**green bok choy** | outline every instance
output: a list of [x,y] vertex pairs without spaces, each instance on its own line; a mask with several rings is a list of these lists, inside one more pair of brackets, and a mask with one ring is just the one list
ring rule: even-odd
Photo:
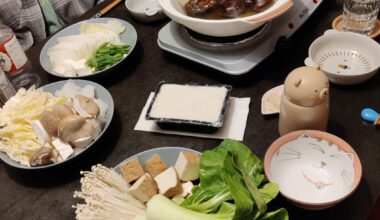
[[232,219],[259,219],[264,216],[268,219],[289,219],[286,210],[275,212],[275,216],[281,214],[284,218],[271,218],[269,213],[265,215],[268,203],[277,196],[279,189],[278,184],[266,182],[263,172],[263,162],[256,156],[252,152],[247,146],[237,141],[227,139],[214,149],[204,152],[201,157],[200,172],[200,183],[192,189],[193,194],[184,201],[181,206],[198,212],[207,213],[213,213],[219,210],[222,203],[229,202],[236,206],[234,215]]
[[184,220],[256,220],[289,220],[287,211],[282,208],[276,211],[267,213],[267,204],[278,195],[279,189],[277,184],[267,182],[263,173],[263,164],[261,160],[251,152],[251,150],[242,143],[232,140],[227,139],[214,149],[206,151],[202,154],[200,164],[200,181],[199,185],[193,187],[192,195],[179,205],[161,196],[155,196],[147,205],[147,220],[175,220],[179,219]]

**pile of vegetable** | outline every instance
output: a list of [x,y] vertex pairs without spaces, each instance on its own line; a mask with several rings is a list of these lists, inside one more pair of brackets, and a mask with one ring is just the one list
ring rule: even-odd
[[289,220],[287,211],[283,208],[267,213],[267,204],[276,197],[279,191],[278,185],[274,183],[268,183],[263,172],[263,162],[252,153],[250,149],[243,144],[233,140],[225,140],[218,147],[204,152],[200,159],[199,184],[192,187],[192,194],[185,199],[177,196],[173,197],[160,193],[152,196],[145,205],[142,200],[132,194],[130,185],[119,175],[108,169],[101,166],[93,167],[92,172],[84,172],[85,176],[81,181],[82,185],[82,192],[75,192],[75,197],[83,198],[87,204],[80,204],[75,206],[77,219],[99,219],[103,218],[114,219],[159,220],[277,220]]
[[282,208],[276,211],[271,212],[267,212],[267,204],[276,197],[279,191],[278,185],[274,183],[268,183],[263,172],[263,164],[261,160],[252,153],[250,149],[243,144],[233,140],[225,140],[219,146],[212,150],[206,151],[201,155],[200,170],[200,183],[192,189],[192,195],[179,205],[176,204],[162,195],[156,195],[147,203],[147,219],[152,220],[170,220],[174,219],[189,220],[228,220],[232,219],[287,220],[289,215],[286,210]]
[[71,157],[85,148],[99,136],[104,126],[108,105],[96,96],[95,86],[88,85],[81,87],[71,81],[67,81],[60,90],[57,90],[55,95],[49,92],[45,92],[42,88],[36,89],[33,87],[27,90],[22,88],[0,108],[0,152],[4,152],[13,160],[25,166],[43,166],[63,161]]
[[83,76],[89,75],[95,72],[106,68],[120,61],[129,51],[129,47],[122,42],[120,36],[125,30],[125,26],[119,21],[115,19],[111,19],[105,23],[83,22],[80,26],[80,34],[70,35],[57,38],[58,43],[48,49],[48,55],[53,68],[53,71],[58,74],[70,77]]
[[129,45],[114,45],[107,42],[102,44],[92,56],[87,60],[86,64],[95,72],[103,70],[119,62],[129,51]]
[[30,162],[29,161],[31,157],[41,146],[40,142],[34,129],[31,122],[39,119],[42,112],[46,109],[48,109],[57,104],[67,104],[70,100],[62,96],[55,97],[50,93],[32,87],[27,90],[23,88],[19,89],[15,96],[8,100],[2,108],[0,108],[0,152],[6,153],[11,159],[20,163],[23,165],[30,166]]
[[125,182],[122,177],[112,170],[101,165],[97,165],[92,167],[91,171],[80,172],[84,176],[81,180],[82,185],[81,192],[75,192],[73,197],[85,199],[86,203],[74,205],[73,208],[76,208],[76,219],[80,220],[91,219],[134,219],[140,215],[144,216],[145,210],[145,206],[143,203],[129,195],[128,191],[129,187],[129,184]]

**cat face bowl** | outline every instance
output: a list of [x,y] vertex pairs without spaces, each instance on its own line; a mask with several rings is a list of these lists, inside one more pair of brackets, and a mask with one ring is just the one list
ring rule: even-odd
[[296,206],[306,209],[313,210],[325,209],[335,205],[349,196],[357,187],[360,181],[362,174],[362,169],[360,161],[357,155],[350,145],[343,140],[331,134],[325,132],[313,130],[302,130],[289,133],[276,140],[269,148],[266,153],[264,160],[264,168],[269,181],[279,184],[281,194]]
[[363,35],[349,32],[340,32],[333,30],[327,30],[325,34],[314,41],[309,48],[308,57],[305,61],[306,66],[319,66],[329,79],[331,82],[342,85],[351,85],[363,82],[373,77],[380,67],[380,45],[372,39]]

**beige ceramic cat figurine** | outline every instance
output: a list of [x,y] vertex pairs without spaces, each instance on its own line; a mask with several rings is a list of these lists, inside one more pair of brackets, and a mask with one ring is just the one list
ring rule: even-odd
[[329,81],[323,72],[318,69],[311,67],[301,67],[292,71],[287,77],[284,84],[284,90],[282,95],[279,122],[279,132],[281,136],[292,131],[306,129],[321,130],[325,131],[327,128],[329,109]]

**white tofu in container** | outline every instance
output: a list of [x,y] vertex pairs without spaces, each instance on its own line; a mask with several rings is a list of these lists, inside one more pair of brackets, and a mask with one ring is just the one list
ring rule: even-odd
[[149,120],[154,120],[162,129],[177,130],[210,133],[217,131],[217,129],[223,125],[224,119],[224,114],[228,104],[229,93],[233,87],[226,85],[210,85],[188,84],[178,84],[165,82],[161,82],[158,87],[146,114],[146,118]]

